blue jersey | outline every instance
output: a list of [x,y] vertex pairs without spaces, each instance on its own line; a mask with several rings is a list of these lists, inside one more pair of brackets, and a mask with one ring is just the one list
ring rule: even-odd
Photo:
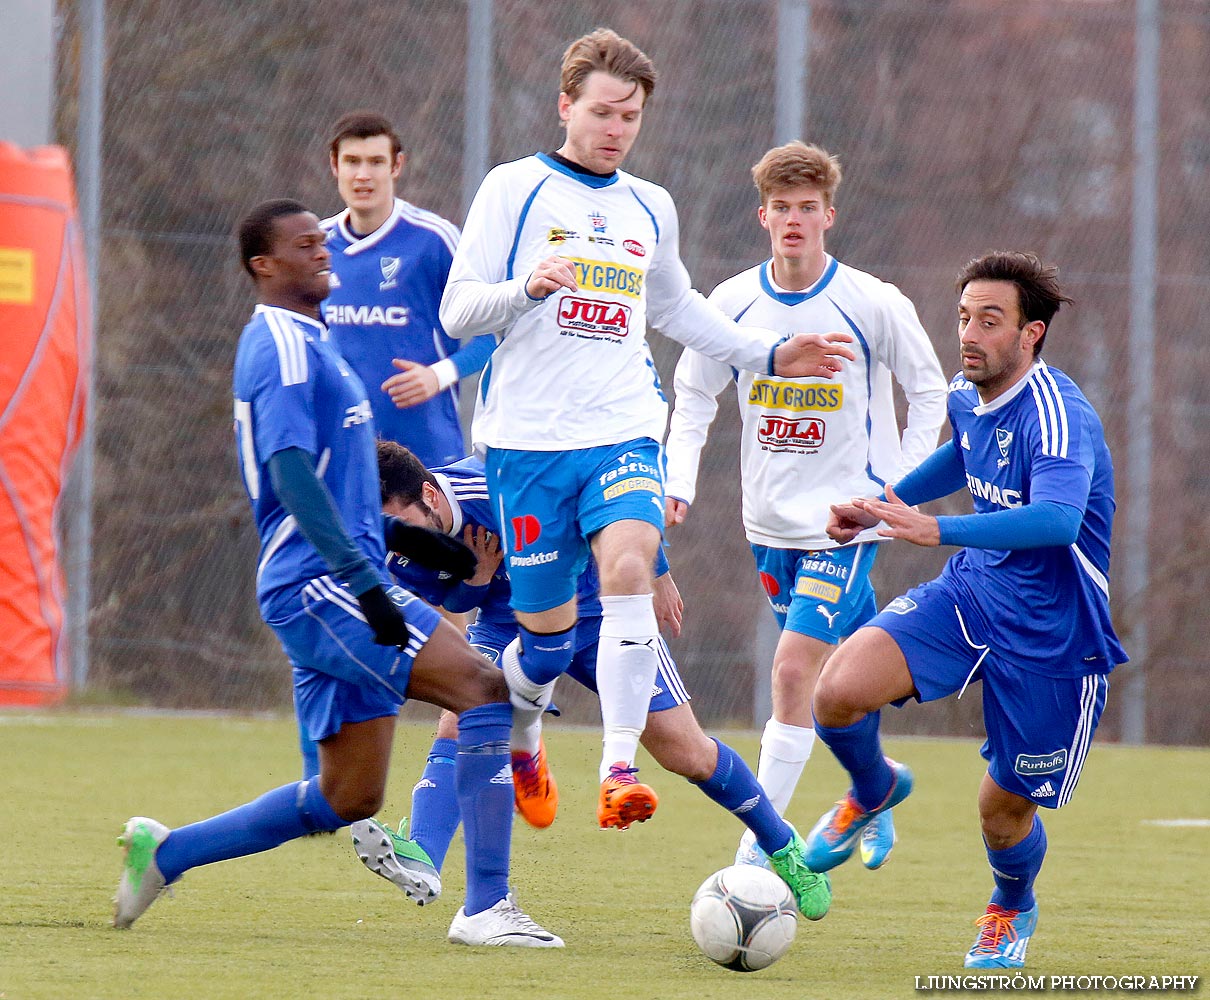
[[[465,527],[484,528],[497,536],[501,534],[499,521],[488,496],[483,462],[474,456],[451,465],[432,470],[451,508],[453,519],[450,535],[460,540]],[[435,605],[444,605],[461,585],[447,574],[422,567],[394,553],[389,553],[387,566],[400,584]],[[506,569],[506,562],[502,561],[478,604],[479,612],[477,621],[515,630],[516,622],[510,603],[511,589]],[[590,558],[588,567],[578,580],[577,595],[580,617],[600,616],[599,585],[595,564]]]
[[385,557],[374,425],[364,386],[335,350],[322,323],[285,309],[259,305],[239,340],[233,376],[235,431],[241,469],[260,539],[260,556],[257,569],[257,597],[267,622],[292,610],[303,585],[330,572],[317,550],[304,538],[274,492],[267,466],[273,454],[296,447],[314,457],[317,473],[331,494],[348,534],[374,567],[382,565]]
[[428,468],[455,462],[466,453],[459,417],[456,384],[422,404],[399,410],[379,386],[397,371],[391,363],[396,357],[430,365],[451,357],[460,377],[480,371],[495,345],[493,336],[480,337],[463,346],[444,332],[437,314],[458,237],[457,228],[439,216],[398,199],[390,216],[376,232],[360,238],[348,226],[348,211],[323,222],[332,256],[332,290],[323,307],[324,318],[342,354],[367,386],[379,435],[409,447]]
[[961,458],[976,512],[992,512],[1046,500],[1080,509],[1083,519],[1074,545],[1008,550],[963,547],[947,564],[941,576],[967,598],[968,611],[977,617],[978,631],[995,651],[1025,669],[1057,678],[1108,672],[1127,659],[1113,628],[1109,610],[1110,541],[1115,504],[1112,462],[1098,414],[1066,374],[1039,361],[1018,384],[990,403],[981,405],[975,386],[959,375],[951,382],[948,403],[953,446]]

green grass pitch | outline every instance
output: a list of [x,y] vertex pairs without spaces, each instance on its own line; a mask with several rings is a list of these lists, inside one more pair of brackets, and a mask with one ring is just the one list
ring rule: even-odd
[[[598,733],[553,726],[547,740],[562,797],[559,820],[546,832],[515,826],[512,882],[525,909],[568,942],[566,951],[469,950],[448,944],[444,935],[464,889],[461,840],[451,850],[442,900],[421,910],[358,864],[344,832],[187,873],[172,899],[160,899],[129,933],[108,926],[120,855],[114,839],[127,815],[143,813],[175,826],[213,814],[297,777],[293,722],[287,719],[123,714],[90,712],[0,714],[0,1000],[35,998],[540,998],[889,998],[915,996],[917,976],[957,974],[991,886],[974,810],[982,763],[973,741],[892,740],[887,751],[914,767],[917,791],[896,813],[900,843],[886,869],[867,873],[855,860],[834,872],[835,905],[824,922],[802,923],[788,956],[766,971],[743,976],[716,967],[698,953],[688,933],[687,902],[705,875],[729,863],[742,826],[686,783],[647,764],[644,773],[662,795],[656,818],[623,834],[599,832],[594,824]],[[1032,975],[1204,975],[1209,971],[1206,904],[1210,873],[1210,828],[1159,826],[1147,820],[1210,818],[1210,751],[1094,746],[1073,804],[1059,813],[1045,813],[1051,849],[1038,883],[1041,916],[1026,970]],[[430,739],[430,728],[410,723],[399,729],[385,817],[404,815]],[[822,747],[809,764],[789,817],[804,831],[843,789],[840,771]],[[757,755],[754,734],[728,734],[751,763]]]

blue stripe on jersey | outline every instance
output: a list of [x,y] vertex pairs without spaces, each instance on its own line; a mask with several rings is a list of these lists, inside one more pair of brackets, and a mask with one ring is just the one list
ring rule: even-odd
[[600,189],[617,183],[619,176],[616,172],[606,177],[599,176],[575,170],[561,163],[544,153],[537,153],[535,157],[552,169],[593,189]]
[[770,267],[771,261],[766,261],[760,268],[760,282],[762,289],[768,296],[781,303],[788,306],[795,306],[814,297],[824,290],[830,282],[838,269],[838,261],[831,257],[820,279],[810,288],[802,292],[779,292],[773,286],[769,278]]
[[654,214],[633,189],[630,190],[635,199],[649,216],[652,222],[655,233],[656,244],[660,239],[660,231],[658,223]]
[[[872,376],[871,355],[866,338],[858,326],[844,311],[835,300],[829,297],[829,300],[837,310],[855,335],[862,349],[866,370],[866,382],[867,396],[866,409],[867,413],[865,425],[867,443],[871,440],[872,420],[870,408],[870,401],[872,397]],[[868,451],[867,452],[866,475],[880,486],[885,487],[886,483],[874,473]]]
[[[741,319],[752,306],[756,304],[759,298],[755,298],[745,306],[736,314],[731,318],[738,324]],[[733,371],[739,372],[734,367]]]
[[513,243],[506,263],[506,280],[512,279],[514,275],[513,270],[520,239],[528,212],[539,192],[551,175],[547,175],[538,183],[525,201],[519,216]]

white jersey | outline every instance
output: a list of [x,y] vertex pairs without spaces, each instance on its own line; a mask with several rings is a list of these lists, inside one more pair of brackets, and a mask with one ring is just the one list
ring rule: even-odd
[[[771,331],[738,328],[694,290],[679,254],[679,228],[674,203],[664,188],[619,170],[607,178],[579,173],[543,153],[495,167],[485,178],[471,205],[442,300],[439,317],[446,331],[461,338],[498,330],[504,337],[484,371],[472,431],[475,447],[552,451],[610,445],[645,436],[661,441],[667,421],[667,403],[645,339],[648,325],[729,364],[761,372],[771,370],[772,352],[781,337]],[[562,289],[542,300],[530,299],[524,288],[537,264],[556,253],[574,261],[578,291]]]
[[[892,285],[828,257],[824,273],[807,291],[790,293],[773,285],[771,260],[722,282],[710,297],[729,317],[787,333],[845,331],[853,333],[857,361],[846,363],[836,378],[778,378],[730,368],[689,349],[683,353],[675,372],[676,404],[668,437],[666,495],[693,503],[701,450],[717,408],[716,394],[735,381],[742,423],[740,456],[743,518],[748,541],[769,547],[818,550],[837,546],[825,533],[830,504],[879,492],[934,451],[946,413],[946,383],[934,351],[910,301]],[[894,373],[908,400],[907,426],[900,441],[889,374]],[[877,541],[876,529],[868,529],[853,541]]]

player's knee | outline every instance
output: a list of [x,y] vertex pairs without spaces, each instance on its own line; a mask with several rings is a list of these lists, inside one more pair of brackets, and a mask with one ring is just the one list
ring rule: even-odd
[[456,716],[467,710],[486,704],[508,701],[508,691],[504,680],[502,671],[477,654],[471,653],[472,659],[460,664],[458,692],[459,707],[455,709],[454,729],[456,733]]
[[646,559],[643,553],[630,550],[613,553],[607,565],[601,565],[600,572],[602,591],[614,595],[642,594],[651,592],[653,583],[653,560]]
[[329,802],[334,812],[344,820],[350,823],[373,817],[383,806],[385,798],[385,790],[381,787],[375,788],[341,788],[329,796]]

